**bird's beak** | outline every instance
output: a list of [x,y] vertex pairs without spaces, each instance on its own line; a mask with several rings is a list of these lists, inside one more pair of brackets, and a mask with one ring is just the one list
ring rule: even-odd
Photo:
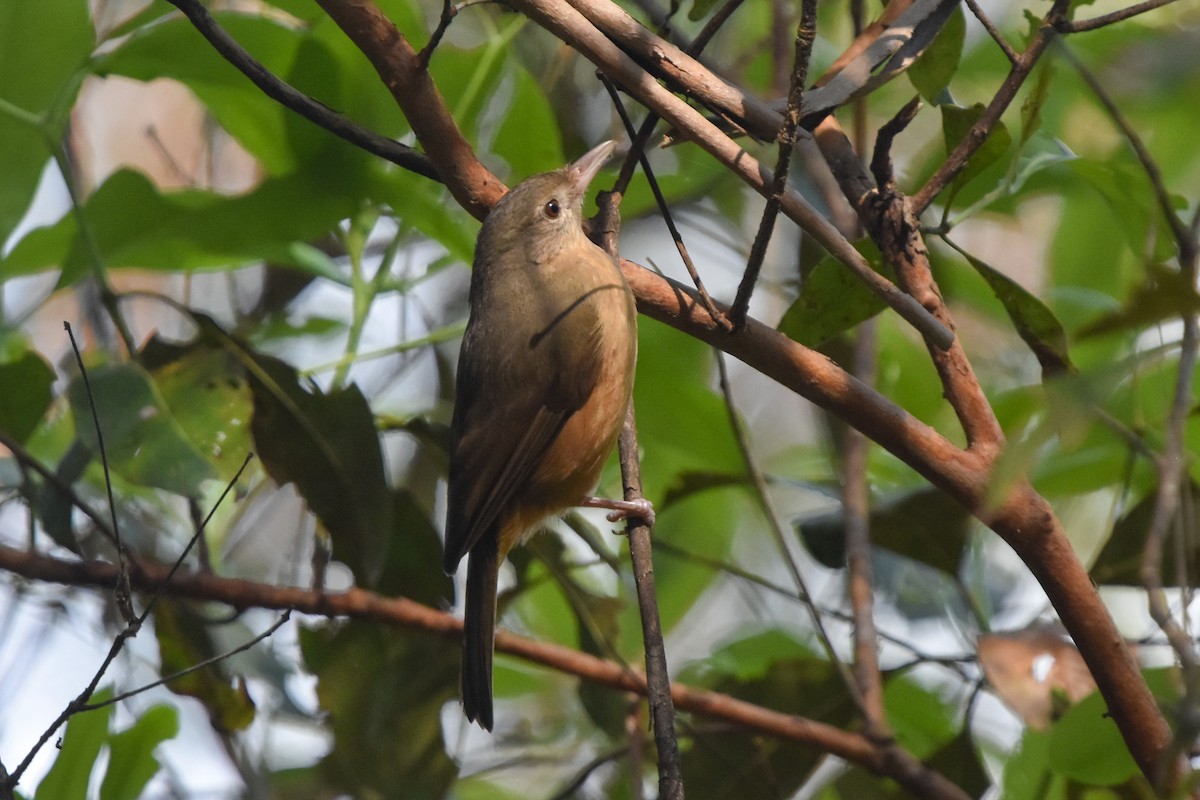
[[573,191],[577,197],[582,197],[593,179],[601,168],[611,157],[617,144],[610,139],[596,146],[567,168]]

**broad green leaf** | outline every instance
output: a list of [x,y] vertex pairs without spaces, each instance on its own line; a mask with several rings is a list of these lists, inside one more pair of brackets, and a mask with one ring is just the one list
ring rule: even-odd
[[1068,353],[1066,334],[1061,324],[1050,309],[1035,296],[1026,290],[1018,283],[990,265],[954,245],[947,240],[987,282],[1005,309],[1017,332],[1036,357],[1045,375],[1053,375],[1073,369]]
[[[945,201],[948,206],[956,194],[976,177],[1004,156],[1011,144],[1011,136],[1003,122],[996,122],[982,145],[978,147],[965,167],[953,181]],[[985,110],[985,106],[981,103],[970,107],[947,105],[941,106],[943,135],[946,150],[949,154],[966,136]]]
[[[1083,158],[1073,160],[1066,167],[1099,194],[1110,208],[1109,225],[1115,223],[1125,234],[1129,249],[1140,258],[1161,262],[1174,258],[1176,249],[1173,236],[1165,220],[1142,167],[1129,156],[1121,154],[1106,162]],[[1180,198],[1173,198],[1178,211],[1187,208],[1187,202]]]
[[[241,678],[231,679],[225,672],[227,667],[221,662],[194,670],[167,683],[167,688],[177,694],[195,698],[205,707],[211,724],[218,733],[228,734],[244,730],[255,720],[256,708]],[[206,626],[184,602],[162,597],[154,609],[154,629],[160,651],[160,670],[163,675],[173,674],[193,667],[219,653]]]
[[[797,714],[841,727],[849,723],[856,713],[837,668],[805,652],[795,652],[796,644],[768,630],[718,649],[702,679],[711,689],[785,713]],[[703,798],[790,797],[821,758],[819,750],[791,742],[748,736],[734,729],[707,730],[699,726],[694,732],[693,745],[683,752],[682,771],[689,786],[703,787]],[[743,656],[753,667],[754,677],[741,679]],[[780,657],[769,658],[772,651]]]
[[1168,320],[1193,316],[1200,311],[1200,296],[1193,282],[1180,270],[1162,265],[1148,265],[1145,282],[1135,287],[1130,297],[1119,310],[1104,315],[1081,330],[1078,335],[1085,337],[1120,331],[1137,331]]
[[[312,155],[326,134],[273,101],[268,100],[256,86],[207,44],[188,20],[179,16],[138,30],[119,47],[99,59],[95,68],[98,75],[119,75],[143,81],[172,77],[192,90],[221,126],[259,160],[271,175],[286,175]],[[303,31],[285,26],[260,15],[218,11],[213,18],[271,73],[288,79],[303,37]],[[318,59],[327,71],[332,67],[329,56],[307,47],[306,58]],[[311,92],[313,87],[305,87],[301,90]]]
[[[111,704],[95,710],[74,714],[67,723],[61,746],[50,770],[38,785],[34,800],[86,800],[90,777],[108,734],[108,727],[114,708]],[[102,702],[112,696],[111,690],[103,689],[92,695],[88,702],[95,703]]]
[[252,412],[252,398],[240,366],[224,350],[200,345],[174,346],[154,336],[142,350],[142,364],[151,371],[152,379],[174,419],[198,451],[208,462],[220,480],[226,482],[232,479],[252,449],[249,424]]
[[[1090,574],[1096,583],[1142,587],[1144,583],[1141,574],[1143,555],[1156,504],[1156,490],[1151,492],[1122,514],[1115,524],[1109,539],[1091,567]],[[1200,565],[1200,542],[1195,541],[1195,537],[1185,537],[1186,564],[1182,573],[1178,561],[1179,546],[1171,545],[1164,547],[1160,573],[1162,584],[1167,587],[1176,587],[1179,576],[1193,574]],[[1190,481],[1187,485],[1188,495],[1182,500],[1184,507],[1200,502],[1200,485]]]
[[[568,157],[564,155],[557,121],[541,88],[524,68],[511,69],[511,78],[514,84],[511,97],[505,105],[504,116],[492,143],[492,150],[507,161],[512,179],[523,179],[535,174],[559,168],[582,152]],[[604,179],[599,179],[594,185],[599,187]]]
[[956,719],[958,710],[947,703],[935,692],[921,685],[906,675],[892,677],[887,681],[884,692],[884,700],[887,720],[892,727],[898,744],[918,759],[924,760],[955,739],[960,727]]
[[1050,731],[1047,754],[1049,767],[1073,780],[1089,785],[1116,786],[1140,774],[1138,767],[1126,746],[1115,723],[1109,715],[1104,700],[1097,692],[1069,709]]
[[[938,489],[924,488],[913,492],[902,492],[889,498],[872,502],[869,520],[870,537],[873,544],[930,566],[949,575],[956,574],[964,552],[972,523],[971,516],[962,506]],[[845,567],[846,549],[844,511],[838,510],[803,519],[796,525],[806,547],[815,558],[827,567],[836,569]]]
[[406,796],[425,798],[443,797],[459,770],[447,755],[441,723],[442,707],[458,698],[459,648],[457,641],[441,637],[414,636],[392,628],[354,620],[342,626],[329,625],[316,629],[301,628],[300,642],[306,666],[318,679],[317,693],[322,709],[326,712],[333,735],[332,748],[319,764],[317,781],[335,791],[360,796],[392,797],[401,785]]
[[[831,256],[825,256],[804,279],[799,296],[785,313],[778,326],[779,330],[793,340],[810,347],[817,347],[837,335],[845,332],[882,311],[887,306],[843,265]],[[880,256],[877,249],[867,239],[856,245],[875,269],[880,272]]]
[[965,34],[965,20],[961,7],[956,7],[947,19],[931,45],[908,70],[908,75],[913,85],[926,101],[934,105],[940,105],[943,101],[948,84],[957,71],[962,54]]
[[392,499],[385,479],[382,453],[371,410],[357,386],[325,392],[301,379],[295,368],[281,360],[253,350],[219,330],[210,319],[196,315],[206,337],[221,344],[245,372],[253,398],[252,432],[258,455],[269,475],[280,485],[292,483],[334,539],[334,555],[350,564],[361,584],[374,587],[380,576],[392,530]]
[[162,767],[153,752],[157,745],[176,736],[179,731],[178,711],[174,708],[164,705],[156,705],[144,711],[134,724],[125,730],[114,734],[109,739],[110,758],[100,792],[100,800],[137,800],[148,782]]
[[[88,379],[111,470],[129,482],[142,486],[154,487],[196,499],[202,495],[201,484],[217,475],[189,440],[145,371],[134,363],[89,368]],[[95,422],[83,380],[77,377],[68,388],[77,434],[94,456],[99,453]]]
[[[84,208],[105,265],[176,271],[231,266],[262,259],[284,264],[291,263],[293,243],[312,239],[328,231],[361,204],[363,189],[361,157],[340,158],[348,152],[341,147],[332,149],[324,166],[281,178],[267,180],[247,194],[231,197],[200,189],[161,193],[142,174],[124,169],[111,176],[89,198]],[[68,214],[52,226],[30,232],[0,264],[7,276],[30,274],[61,265],[60,285],[67,285],[88,273],[89,265],[75,215]]]
[[86,4],[73,0],[4,0],[0,7],[0,175],[0,245],[7,239],[32,200],[44,167],[50,157],[49,143],[58,141],[65,131],[66,111],[72,104],[95,39]]
[[52,399],[51,389],[55,378],[54,371],[37,352],[28,349],[24,337],[12,332],[0,332],[0,387],[5,387],[0,392],[0,429],[18,441],[24,443],[32,433],[50,406]]
[[1004,765],[1003,783],[1005,800],[1065,800],[1061,776],[1054,776],[1050,769],[1048,753],[1049,749],[1050,733],[1026,728],[1017,748]]

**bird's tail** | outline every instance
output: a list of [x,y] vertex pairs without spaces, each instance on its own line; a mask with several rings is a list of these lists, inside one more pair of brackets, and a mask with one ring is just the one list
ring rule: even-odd
[[494,537],[484,536],[469,553],[466,592],[461,683],[463,710],[468,719],[477,722],[486,730],[491,731],[493,727],[493,654],[499,557]]

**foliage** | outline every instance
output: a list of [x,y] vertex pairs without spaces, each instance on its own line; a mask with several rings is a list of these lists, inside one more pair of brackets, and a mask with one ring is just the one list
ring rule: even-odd
[[[353,585],[446,610],[456,594],[439,567],[449,401],[476,224],[442,186],[369,155],[270,101],[161,0],[103,28],[82,0],[5,0],[0,6],[0,357],[0,492],[25,513],[0,516],[0,544],[92,558],[112,551],[99,525],[74,510],[67,488],[98,510],[111,480],[123,539],[141,558],[171,560],[229,482],[236,491],[205,529],[197,568],[268,583],[308,585],[330,550],[329,592]],[[1006,114],[924,218],[934,273],[1008,443],[987,492],[994,500],[1026,478],[1051,502],[1098,584],[1141,586],[1140,562],[1159,480],[1152,454],[1163,448],[1179,366],[1178,321],[1200,309],[1150,177],[1070,61],[1051,48]],[[864,722],[767,533],[774,520],[824,587],[813,598],[839,653],[849,634],[842,582],[848,517],[837,497],[846,445],[841,421],[800,426],[801,406],[751,369],[734,370],[733,409],[715,386],[713,350],[676,330],[643,317],[636,399],[646,496],[655,502],[658,604],[681,681],[850,731]],[[457,639],[435,632],[312,617],[299,626],[297,648],[207,667],[168,687],[203,704],[210,727],[276,797],[419,797],[550,796],[577,783],[588,796],[624,797],[653,770],[633,757],[628,696],[498,654],[496,745],[483,744],[457,716]],[[994,537],[947,495],[882,447],[867,462],[877,602],[884,634],[885,708],[899,746],[976,797],[998,784],[1006,797],[1118,797],[1149,790],[1097,694],[1062,711],[1049,728],[994,737],[977,718],[975,635],[1033,622],[1026,572],[1016,578]],[[597,136],[621,136],[591,67],[524,16],[490,5],[466,4],[428,65],[458,126],[483,161],[507,182],[560,165]],[[502,583],[502,628],[625,664],[640,663],[644,647],[627,550],[595,516],[574,516],[515,555]],[[956,443],[964,438],[922,342],[831,257],[807,243],[775,247],[753,311],[791,338],[849,365],[848,333],[875,319],[879,393]],[[1177,213],[1195,209],[1200,169],[1188,97],[1200,96],[1195,10],[1168,10],[1066,38],[1063,45],[1093,70],[1149,145]],[[893,153],[899,188],[916,193],[978,121],[1012,66],[969,13],[950,8],[906,77],[889,61],[860,100],[868,138],[916,92],[928,103]],[[404,142],[413,131],[368,61],[314,4],[278,0],[257,13],[218,11],[215,19],[274,74],[357,123]],[[822,750],[684,714],[679,730],[690,797],[791,796],[819,775],[821,798],[896,796],[902,789],[859,765],[824,771]],[[112,706],[71,717],[56,762],[27,797],[136,798],[161,767],[153,752],[177,735],[176,711],[156,705],[114,734]],[[702,272],[719,298],[742,267],[762,203],[692,144],[650,152],[664,195],[683,225]],[[181,186],[143,160],[88,169],[79,156],[101,140],[92,89],[167,79],[183,87],[204,121],[197,152],[139,130],[140,144],[185,175]],[[224,652],[255,627],[224,607],[175,597],[152,614],[163,675]],[[749,2],[706,55],[732,81],[761,97],[779,92],[772,33],[796,23],[777,3]],[[268,757],[247,732],[302,725],[325,749],[300,764]],[[821,3],[813,76],[850,42],[846,3]],[[663,239],[647,184],[639,178],[625,195],[626,243]],[[87,314],[86,385],[56,327],[64,296],[79,296]],[[378,4],[418,48],[437,24],[441,4],[391,0]],[[71,203],[31,227],[20,224],[43,183],[63,175]],[[1164,559],[1163,582],[1185,588],[1200,566],[1193,543]],[[672,24],[693,37],[720,3],[684,3]],[[224,148],[237,148],[253,166],[234,188],[217,178]],[[108,295],[137,331],[126,353],[109,337]],[[666,248],[623,253],[682,278]],[[1183,452],[1200,452],[1194,383]],[[1001,31],[1017,47],[1029,31],[1022,17],[1003,15]],[[1200,461],[1189,459],[1183,505],[1195,509]],[[1151,676],[1165,708],[1179,699],[1171,676]],[[895,277],[872,242],[855,245],[881,274]],[[766,498],[751,479],[744,444],[767,474]],[[301,676],[316,683],[310,705],[288,688]],[[771,146],[746,141],[745,148],[770,164]],[[615,462],[600,491],[621,493]],[[41,474],[16,458],[17,447],[47,468]],[[129,690],[145,675],[110,677]],[[8,769],[25,754],[0,753]]]

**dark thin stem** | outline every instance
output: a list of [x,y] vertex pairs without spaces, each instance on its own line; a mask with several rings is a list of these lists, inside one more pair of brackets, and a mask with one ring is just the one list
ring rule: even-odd
[[741,453],[742,459],[776,547],[795,584],[797,596],[808,612],[816,635],[830,663],[836,666],[852,699],[860,709],[864,709],[864,702],[853,675],[843,660],[839,657],[825,626],[820,609],[816,606],[806,581],[791,551],[781,518],[770,495],[766,480],[750,448],[748,435],[738,414],[732,393],[732,387],[722,353],[716,352],[719,384],[725,403],[732,433]]
[[68,335],[83,382],[92,417],[103,472],[110,517],[110,522],[116,549],[118,572],[118,578],[115,590],[117,604],[126,622],[131,623],[134,619],[128,573],[119,526],[116,506],[106,448],[89,376],[69,322],[64,321],[64,328]]
[[750,299],[757,282],[786,188],[791,155],[794,149],[800,127],[800,111],[812,49],[816,34],[816,0],[804,0],[794,43],[794,58],[788,94],[788,102],[783,125],[778,136],[779,152],[773,178],[773,192],[767,201],[735,300],[728,315],[735,331],[744,327]]
[[966,0],[966,4],[991,37],[1004,53],[1012,65],[1016,65],[1020,57],[1003,36],[995,25],[980,6],[976,0]]
[[[629,543],[631,562],[642,626],[645,655],[647,696],[657,749],[659,777],[659,797],[668,800],[684,800],[684,791],[675,723],[675,715],[654,577],[651,532],[652,520],[632,517],[627,520],[626,533]],[[618,450],[625,500],[630,501],[644,499],[640,469],[635,412],[631,401],[618,442]],[[620,222],[619,209],[615,195],[610,193],[599,196],[603,248],[616,259]]]
[[[891,736],[884,705],[882,676],[880,670],[877,634],[873,612],[874,597],[870,539],[870,496],[868,478],[869,439],[851,427],[847,433],[844,447],[842,499],[845,511],[845,528],[849,595],[854,622],[854,654],[853,670],[856,682],[863,699],[867,735],[882,740]],[[853,375],[869,385],[874,383],[877,338],[874,320],[869,320],[860,325],[855,345]]]
[[324,129],[366,151],[422,176],[441,182],[441,177],[429,159],[415,150],[354,123],[276,77],[234,40],[213,18],[199,0],[167,0],[183,13],[220,55],[245,75],[267,96]]
[[1183,221],[1176,213],[1160,169],[1136,130],[1120,110],[1111,96],[1100,83],[1095,76],[1078,58],[1071,49],[1064,44],[1057,49],[1075,69],[1103,106],[1130,146],[1150,181],[1157,202],[1164,219],[1170,227],[1181,253],[1181,260],[1186,261],[1186,252],[1193,244],[1194,238]]
[[122,549],[126,558],[132,563],[136,564],[136,557],[120,544],[115,534],[102,514],[93,509],[72,487],[52,470],[41,462],[20,443],[5,432],[0,430],[0,442],[22,466],[35,472],[58,492],[68,499],[71,505],[88,517],[100,532],[116,546]]
[[276,621],[263,632],[235,648],[203,660],[186,668],[134,689],[114,696],[98,703],[84,705],[79,711],[96,710],[122,701],[195,672],[223,661],[252,648],[272,635],[290,619],[292,611],[287,608]]
[[457,9],[452,0],[443,0],[443,7],[439,22],[426,46],[419,52],[418,57],[420,67],[423,71],[428,68],[429,62],[436,48],[439,44],[457,13]]
[[919,218],[933,201],[961,172],[972,157],[987,139],[1004,112],[1009,106],[1056,34],[1056,25],[1065,19],[1069,3],[1065,0],[1055,0],[1042,25],[1034,35],[1024,52],[1019,55],[1005,80],[981,115],[927,183],[910,199],[914,215]]
[[1067,34],[1090,31],[1113,24],[1173,3],[1176,0],[1147,0],[1120,10],[1088,19],[1075,21],[1063,19],[1056,26],[1059,32]]
[[[675,729],[675,718],[661,622],[658,611],[653,565],[651,531],[645,520],[630,519],[627,528],[632,568],[641,615],[645,647],[647,694],[658,757],[659,773],[659,796],[668,800],[684,800],[684,787],[680,766],[680,756]],[[619,454],[626,501],[640,499],[642,494],[635,415],[631,405],[619,441]]]
[[204,533],[208,524],[220,506],[237,484],[246,468],[253,457],[253,453],[247,453],[241,465],[196,530],[187,545],[173,563],[162,585],[158,587],[151,597],[138,620],[139,624],[146,619],[160,598],[164,590],[181,567],[190,551],[197,541]]
[[627,168],[635,153],[658,206],[660,214],[666,225],[678,252],[706,308],[715,319],[724,319],[724,315],[719,314],[692,260],[650,164],[645,154],[644,146],[657,120],[655,115],[648,116],[641,128],[635,131],[615,85],[602,74],[597,74],[608,92],[632,142],[630,154],[615,186],[614,191],[621,192],[628,185],[630,172]]

